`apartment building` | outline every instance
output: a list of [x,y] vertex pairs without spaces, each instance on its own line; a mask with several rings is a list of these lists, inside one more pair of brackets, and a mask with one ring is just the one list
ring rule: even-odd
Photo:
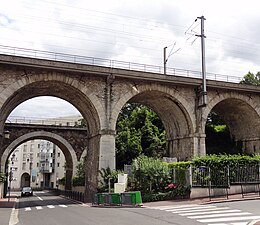
[[[51,142],[46,140],[35,139],[26,142],[17,147],[13,152],[9,158],[8,170],[11,175],[9,186],[12,189],[19,189],[25,186],[30,186],[34,188],[55,188],[58,184],[58,180],[65,176],[65,163],[66,165],[65,157],[61,149],[57,146]],[[64,126],[75,125],[82,117],[80,116],[76,116],[72,117],[69,117],[49,119],[48,121],[43,121],[47,124],[52,124],[54,120],[56,124],[58,120],[58,125],[66,125]]]
[[44,188],[47,187],[53,188],[58,184],[58,180],[65,176],[65,159],[64,155],[60,149],[55,145],[51,142],[46,140],[31,140],[24,143],[17,147],[12,154],[9,159],[9,167],[8,172],[12,171],[11,189],[18,189],[24,186],[31,186],[35,188],[40,187]]

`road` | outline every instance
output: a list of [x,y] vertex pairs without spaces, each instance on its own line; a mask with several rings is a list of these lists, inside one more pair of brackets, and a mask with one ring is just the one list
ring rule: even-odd
[[[204,224],[211,225],[245,225],[253,219],[260,218],[260,200],[243,201],[201,205],[195,204],[188,204],[184,203],[180,204],[173,203],[167,206],[149,207],[140,207],[136,208],[130,207],[93,207],[66,199],[59,196],[55,196],[45,192],[35,192],[34,196],[19,198],[15,212],[15,218],[11,219],[9,225],[73,225],[127,225],[131,225],[135,224],[146,225],[200,225]],[[6,215],[1,213],[3,209],[0,208],[0,215]],[[0,224],[2,224],[0,219]]]

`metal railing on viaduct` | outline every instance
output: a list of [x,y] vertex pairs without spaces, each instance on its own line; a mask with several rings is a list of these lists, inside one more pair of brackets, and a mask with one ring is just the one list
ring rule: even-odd
[[[7,46],[0,45],[0,54],[19,56],[35,58],[40,59],[46,59],[56,61],[75,63],[82,64],[98,66],[102,66],[112,68],[132,70],[144,72],[157,73],[164,74],[164,68],[161,66],[151,65],[129,62],[99,58],[68,54],[37,50],[22,48]],[[171,75],[178,76],[196,78],[202,78],[202,73],[199,71],[188,70],[176,68],[167,67],[167,75]],[[208,80],[224,81],[225,82],[239,83],[242,79],[241,77],[214,73],[207,73],[206,76]]]

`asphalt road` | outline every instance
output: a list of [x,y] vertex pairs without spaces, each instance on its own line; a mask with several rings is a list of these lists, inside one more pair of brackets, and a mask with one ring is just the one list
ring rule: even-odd
[[17,206],[15,215],[17,219],[12,220],[10,225],[18,224],[19,225],[101,225],[131,225],[135,224],[142,225],[196,225],[209,224],[213,225],[217,224],[226,225],[245,225],[253,219],[260,218],[260,200],[243,201],[222,203],[202,205],[194,204],[177,204],[173,202],[172,204],[165,206],[133,208],[134,207],[93,207],[66,199],[58,196],[54,196],[48,193],[40,192],[35,192],[34,196],[19,198],[19,202]]

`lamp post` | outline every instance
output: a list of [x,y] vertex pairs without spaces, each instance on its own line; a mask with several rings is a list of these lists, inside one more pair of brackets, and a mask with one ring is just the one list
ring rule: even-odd
[[[1,138],[1,148],[4,148],[6,140],[7,139],[11,138],[10,137],[10,132],[8,130],[4,130],[2,134],[0,134]],[[7,197],[8,189],[8,179],[6,179],[4,183],[4,192],[3,194],[5,199]],[[6,163],[4,171],[6,176],[7,178],[9,173],[8,170],[8,164]]]
[[27,161],[29,164],[29,186],[31,186],[31,173],[32,167],[32,163],[31,158],[29,153],[27,156]]
[[11,159],[11,163],[9,175],[9,194],[8,201],[10,201],[11,186],[11,182],[13,179],[13,171],[12,170],[14,162],[15,156],[15,155],[13,152]]

